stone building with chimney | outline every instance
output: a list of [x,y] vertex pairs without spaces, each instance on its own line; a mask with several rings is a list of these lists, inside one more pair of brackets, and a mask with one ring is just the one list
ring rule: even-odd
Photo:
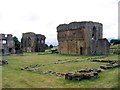
[[97,54],[101,54],[105,55],[109,54],[109,49],[110,45],[107,39],[105,38],[103,38],[103,25],[101,23],[89,21],[83,21],[81,22],[72,22],[68,24],[61,24],[57,27],[57,31],[58,47],[59,49],[58,50],[60,54],[80,54],[80,55],[84,54],[88,55],[86,54],[92,54],[90,55]]
[[21,48],[23,52],[44,52],[45,50],[45,41],[46,37],[45,36],[40,34],[36,34],[32,32],[26,32],[28,33],[23,33],[22,35],[21,44]]

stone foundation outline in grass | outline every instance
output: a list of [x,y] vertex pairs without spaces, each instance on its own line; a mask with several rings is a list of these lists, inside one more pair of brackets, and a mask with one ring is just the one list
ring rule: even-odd
[[[51,70],[49,71],[39,69],[36,67],[44,66],[46,65],[40,64],[35,64],[37,65],[33,65],[27,66],[23,68],[20,69],[23,70],[38,72],[40,73],[52,75],[58,76],[62,77],[60,76],[64,76],[66,80],[66,77],[66,75],[69,76],[70,74],[71,78],[71,79],[69,78],[67,78],[68,79],[72,80],[72,76],[74,76],[76,73],[77,72],[82,70],[83,69],[79,70],[78,70],[74,72],[64,74],[66,73],[64,73],[56,72]],[[94,62],[103,62],[108,63],[110,64],[102,65],[99,67],[102,69],[88,69],[86,68],[87,71],[91,70],[95,73],[96,71],[96,73],[100,72],[104,70],[113,68],[120,67],[120,62],[119,61],[107,60],[92,60],[93,63]],[[50,63],[53,64],[62,64],[68,62],[77,62],[75,61],[79,62],[84,60],[66,60],[68,61],[60,63],[56,62],[58,63],[54,62],[56,63]],[[83,77],[83,80],[86,74],[83,73],[82,76],[84,76],[80,79],[75,79],[77,80],[81,80]],[[92,72],[90,71],[91,74],[88,74],[92,77],[94,77],[94,73],[93,76],[91,76]],[[92,59],[86,58],[88,59],[84,59],[86,60],[90,60]],[[64,60],[57,60],[61,62],[62,61]],[[79,75],[78,77],[80,77]]]

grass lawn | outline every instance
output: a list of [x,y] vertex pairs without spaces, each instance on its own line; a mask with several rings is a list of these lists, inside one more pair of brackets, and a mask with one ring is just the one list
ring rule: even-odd
[[[53,75],[49,75],[40,73],[26,71],[24,70],[20,70],[21,67],[30,66],[28,65],[35,64],[44,64],[45,66],[38,67],[43,70],[52,70],[58,72],[66,73],[68,72],[72,72],[80,69],[83,68],[89,67],[90,68],[99,68],[101,64],[102,65],[106,64],[105,63],[95,62],[91,62],[91,60],[87,60],[86,58],[93,58],[97,56],[82,55],[84,56],[74,55],[68,55],[50,54],[39,54],[38,56],[38,53],[24,53],[23,56],[7,56],[3,57],[3,58],[8,60],[9,64],[2,67],[2,87],[5,88],[113,88],[118,86],[118,68],[110,69],[99,73],[100,77],[96,79],[92,80],[83,80],[79,81],[71,80],[66,80],[62,77],[58,77]],[[118,60],[118,55],[115,55],[113,54],[101,59],[108,60]],[[59,59],[59,63],[60,62],[68,60],[83,60],[80,62],[69,62],[61,64],[53,64],[51,63],[58,62]]]

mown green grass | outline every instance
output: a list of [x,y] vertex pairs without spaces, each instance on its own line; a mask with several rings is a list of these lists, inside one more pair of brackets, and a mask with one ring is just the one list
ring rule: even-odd
[[[8,65],[4,65],[2,69],[2,74],[3,78],[2,79],[3,83],[2,84],[4,88],[108,88],[117,87],[118,83],[118,68],[107,70],[100,73],[100,77],[96,79],[92,80],[86,80],[76,81],[66,80],[62,77],[59,77],[52,75],[43,74],[39,73],[20,70],[21,67],[23,67],[27,66],[31,64],[44,64],[45,66],[38,67],[41,69],[46,70],[52,70],[58,72],[64,72],[62,73],[72,72],[86,67],[93,68],[99,68],[99,66],[105,64],[103,63],[92,62],[89,60],[87,60],[79,62],[70,62],[62,64],[53,64],[51,63],[56,62],[59,60],[65,61],[66,60],[75,60],[77,59],[82,60],[88,58],[95,57],[97,56],[82,55],[84,56],[72,55],[68,55],[50,54],[38,55],[38,53],[24,53],[24,55],[22,56],[7,56],[3,57],[3,58],[8,60],[9,64]],[[115,55],[110,55],[107,57],[101,59],[108,59],[117,60],[119,56]]]

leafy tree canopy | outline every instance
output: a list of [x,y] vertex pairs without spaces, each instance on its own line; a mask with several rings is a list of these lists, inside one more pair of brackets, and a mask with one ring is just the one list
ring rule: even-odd
[[114,45],[116,44],[120,44],[120,39],[112,39],[111,38],[110,43]]
[[15,36],[14,35],[13,39],[15,43],[15,50],[20,50],[20,43],[17,37]]

